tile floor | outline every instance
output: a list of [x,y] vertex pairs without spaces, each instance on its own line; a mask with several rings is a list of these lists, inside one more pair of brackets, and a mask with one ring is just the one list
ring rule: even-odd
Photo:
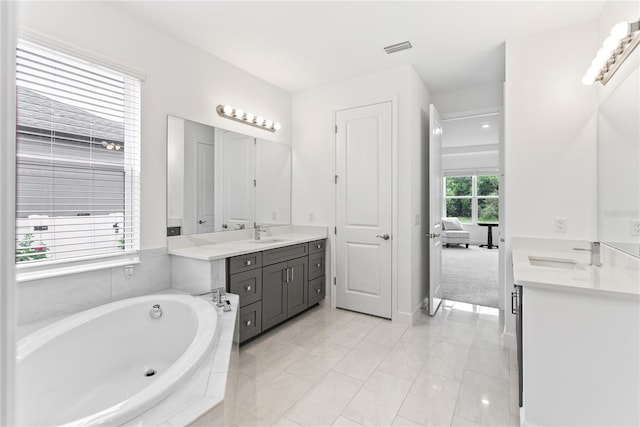
[[414,327],[348,311],[331,309],[328,303],[314,308],[241,347],[237,391],[237,423],[241,426],[474,426],[518,426],[517,381],[516,353],[501,346],[499,317],[497,309],[445,301],[435,318],[423,315]]

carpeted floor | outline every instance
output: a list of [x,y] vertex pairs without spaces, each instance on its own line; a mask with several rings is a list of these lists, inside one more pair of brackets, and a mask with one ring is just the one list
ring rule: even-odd
[[471,245],[467,249],[463,246],[454,245],[448,248],[443,247],[442,258],[442,269],[443,299],[458,301],[490,307],[498,308],[498,250],[482,248]]

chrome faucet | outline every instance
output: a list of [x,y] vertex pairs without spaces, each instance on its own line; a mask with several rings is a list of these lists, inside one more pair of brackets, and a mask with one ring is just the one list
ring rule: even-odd
[[590,265],[597,266],[601,266],[601,259],[600,255],[601,253],[600,246],[600,242],[590,242],[590,249],[578,248],[574,248],[574,250],[581,251],[588,251],[591,253],[590,260]]
[[225,298],[224,293],[224,289],[222,288],[217,288],[215,289],[201,293],[191,294],[191,296],[197,297],[211,294],[212,296],[212,302],[215,302],[217,307],[224,307],[225,305],[224,300]]
[[261,238],[260,232],[265,232],[268,230],[263,229],[259,224],[255,224],[254,231],[254,236],[255,240],[260,240]]

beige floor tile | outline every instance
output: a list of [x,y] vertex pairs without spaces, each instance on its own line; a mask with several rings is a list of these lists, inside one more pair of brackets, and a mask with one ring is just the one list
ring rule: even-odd
[[296,402],[290,410],[286,413],[286,417],[303,426],[328,426],[336,419],[362,386],[363,382],[354,379],[334,372],[329,372],[326,376],[319,381],[308,393]]
[[345,417],[341,416],[339,416],[334,422],[331,426],[334,427],[362,427],[362,425]]
[[472,345],[469,354],[466,367],[467,370],[483,374],[500,379],[509,380],[509,350],[503,347],[491,344],[483,344],[481,345]]
[[469,371],[465,371],[455,412],[456,415],[479,424],[493,426],[503,426],[510,424],[509,393],[509,388],[508,381],[490,377],[485,375]]
[[291,420],[285,417],[280,417],[276,422],[271,425],[271,427],[303,427]]
[[429,426],[438,426],[449,425],[452,420],[460,387],[460,382],[449,378],[429,373],[421,373],[416,379],[410,390],[408,395],[399,411],[399,415],[418,423]]
[[469,347],[442,341],[437,341],[431,348],[427,358],[423,364],[422,371],[439,375],[456,380],[462,380],[469,352]]
[[471,345],[475,332],[475,325],[470,323],[457,321],[458,320],[447,320],[443,322],[438,336],[438,340],[461,345]]
[[378,371],[382,372],[412,381],[416,378],[429,354],[430,350],[430,345],[421,343],[420,341],[406,340],[401,340],[391,349],[378,367]]
[[391,348],[397,343],[405,332],[409,327],[409,325],[396,322],[393,322],[384,320],[378,324],[374,330],[364,338],[367,341],[379,345]]
[[394,420],[391,425],[393,427],[422,427],[423,425],[424,424],[414,422],[414,421],[404,418],[400,416],[396,416]]
[[481,427],[482,425],[455,415],[451,424],[451,427]]
[[334,371],[363,381],[367,380],[390,351],[388,348],[371,343],[362,341],[333,368]]
[[319,380],[349,353],[349,349],[329,344],[323,344],[314,348],[303,357],[289,366],[286,371],[294,374],[304,379],[315,382]]
[[363,425],[368,426],[380,426],[391,425],[411,386],[411,382],[400,378],[379,372],[375,372],[367,382],[356,395],[343,412],[342,415]]

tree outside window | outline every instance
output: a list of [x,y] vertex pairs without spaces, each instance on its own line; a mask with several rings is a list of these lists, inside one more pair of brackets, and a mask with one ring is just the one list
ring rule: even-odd
[[486,222],[499,222],[499,176],[479,176],[473,175],[469,176],[445,177],[445,215],[448,217],[458,217],[460,221],[465,223]]

